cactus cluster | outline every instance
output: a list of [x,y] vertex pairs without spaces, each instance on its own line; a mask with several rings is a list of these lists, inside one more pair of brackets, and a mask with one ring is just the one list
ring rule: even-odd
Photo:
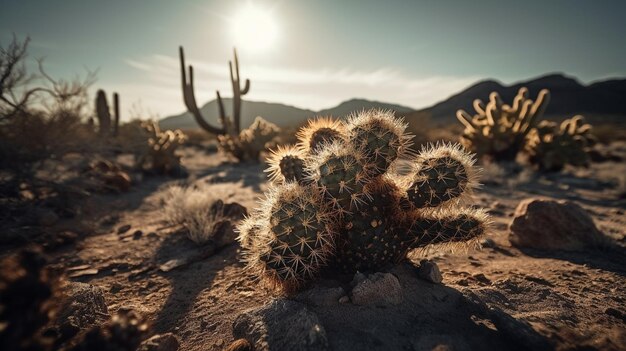
[[235,157],[240,161],[258,161],[261,153],[267,148],[267,144],[275,138],[280,130],[277,126],[264,120],[258,116],[251,126],[245,130],[241,130],[241,119],[242,97],[248,93],[250,88],[250,80],[246,79],[242,88],[239,70],[239,62],[236,50],[234,50],[234,63],[229,61],[230,78],[233,92],[232,107],[233,114],[232,118],[227,117],[222,99],[219,91],[216,90],[220,127],[214,126],[206,121],[196,103],[194,83],[193,66],[186,66],[183,47],[178,48],[181,67],[181,74],[183,97],[187,108],[201,128],[218,137],[219,146],[222,151]]
[[562,169],[567,163],[576,166],[587,166],[589,162],[588,149],[596,143],[596,139],[591,133],[592,128],[590,124],[585,124],[582,116],[578,115],[562,122],[560,125],[554,122],[547,121],[543,121],[534,129],[528,134],[526,148],[530,162],[538,166],[540,169],[548,171],[557,171]]
[[512,105],[504,104],[497,92],[492,92],[486,106],[480,99],[476,99],[473,104],[476,113],[472,116],[464,110],[457,110],[457,118],[465,127],[461,140],[462,145],[479,156],[488,156],[497,161],[513,161],[524,146],[526,137],[543,114],[549,101],[550,95],[548,90],[544,89],[540,91],[535,101],[528,98],[528,89],[522,86],[515,97]]
[[224,152],[233,156],[239,160],[258,160],[261,152],[272,146],[271,143],[278,134],[281,129],[274,124],[265,120],[261,117],[257,116],[252,125],[248,128],[241,131],[236,138],[228,134],[217,136],[220,149]]
[[186,138],[185,134],[179,130],[168,130],[162,131],[156,122],[151,121],[142,123],[142,127],[148,135],[147,143],[143,153],[137,156],[136,162],[137,168],[159,174],[176,175],[180,175],[184,172],[180,160],[180,156],[176,154],[177,148],[185,142]]
[[[405,123],[388,111],[370,110],[354,114],[346,122],[323,119],[311,121],[297,135],[299,140],[296,146],[281,147],[274,151],[269,159],[268,173],[272,183],[260,207],[238,226],[239,240],[244,250],[244,259],[255,272],[286,292],[292,292],[317,276],[324,266],[331,271],[338,269],[347,273],[380,269],[404,259],[409,251],[436,243],[472,242],[487,230],[489,220],[483,211],[465,207],[478,181],[473,158],[458,145],[444,144],[431,145],[417,153],[411,149]],[[399,163],[410,163],[410,171],[400,175]]]

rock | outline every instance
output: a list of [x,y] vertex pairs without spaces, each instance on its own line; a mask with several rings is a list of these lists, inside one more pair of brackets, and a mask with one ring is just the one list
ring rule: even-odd
[[121,192],[125,192],[129,190],[131,186],[132,182],[130,176],[126,172],[120,171],[116,171],[114,172],[110,172],[103,175],[103,179],[105,184],[110,187],[116,190]]
[[316,286],[297,295],[295,298],[298,301],[313,305],[314,306],[330,306],[337,305],[341,297],[345,295],[344,289],[340,287],[330,288],[320,287]]
[[137,351],[174,351],[178,350],[180,345],[178,339],[174,334],[170,333],[164,334],[157,334],[142,342]]
[[283,299],[277,299],[264,306],[244,313],[237,317],[233,324],[233,337],[246,339],[253,344],[256,351],[271,350],[328,350],[329,346],[326,333],[317,316],[306,308],[304,304],[294,301]]
[[48,227],[52,226],[58,222],[59,220],[59,216],[52,210],[48,209],[44,209],[42,208],[35,211],[36,222],[37,224],[43,227]]
[[351,299],[354,304],[359,305],[396,305],[402,302],[402,288],[396,276],[390,273],[375,273],[370,275],[365,279],[356,284],[352,291],[352,295]]
[[127,231],[131,229],[131,225],[129,224],[125,225],[124,225],[118,228],[117,233],[119,234],[123,234],[127,232]]
[[63,338],[68,338],[74,336],[77,332],[99,324],[109,319],[109,315],[108,310],[104,296],[104,292],[101,288],[89,284],[73,282],[69,284],[66,289],[66,298],[59,310],[57,321],[58,326]]
[[245,339],[237,339],[230,345],[224,350],[227,351],[254,351],[253,347],[250,343],[250,342]]
[[480,242],[481,247],[486,248],[495,248],[497,245],[493,239],[489,238],[483,238]]
[[443,279],[437,264],[435,262],[427,260],[422,260],[419,267],[418,272],[418,276],[423,279],[437,284],[441,283]]
[[615,308],[609,307],[605,309],[604,313],[610,316],[620,319],[625,323],[626,323],[626,314],[625,314]]
[[347,296],[342,296],[338,301],[339,303],[344,304],[349,303],[350,301],[349,297]]
[[235,242],[238,234],[235,231],[235,222],[242,220],[247,214],[247,209],[243,206],[235,202],[226,204],[221,200],[217,200],[210,207],[209,212],[214,215],[221,213],[224,219],[221,220],[215,223],[212,237],[217,248],[223,247],[231,244]]
[[591,247],[598,247],[607,245],[610,241],[597,228],[589,214],[576,203],[569,201],[560,201],[531,198],[521,201],[517,208],[513,219],[509,226],[510,231],[509,239],[514,246],[540,249],[578,251]]

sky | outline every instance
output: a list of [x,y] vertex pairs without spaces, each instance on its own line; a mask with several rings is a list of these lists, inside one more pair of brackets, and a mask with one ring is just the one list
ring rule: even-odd
[[251,79],[251,90],[244,98],[250,100],[276,102],[314,110],[328,108],[351,98],[363,98],[420,108],[429,106],[483,79],[495,79],[506,84],[554,72],[561,72],[587,83],[608,78],[626,76],[626,1],[553,0],[549,1],[485,1],[281,0],[207,0],[203,1],[133,0],[0,0],[0,41],[4,46],[15,34],[20,38],[31,37],[30,59],[45,57],[45,68],[54,77],[67,78],[97,70],[97,81],[92,88],[120,93],[124,118],[128,118],[130,108],[162,117],[183,112],[178,46],[184,45],[188,63],[194,64],[197,101],[201,104],[215,98],[215,89],[225,96],[232,96],[227,63],[232,57],[232,48],[236,45],[239,54],[241,77]]

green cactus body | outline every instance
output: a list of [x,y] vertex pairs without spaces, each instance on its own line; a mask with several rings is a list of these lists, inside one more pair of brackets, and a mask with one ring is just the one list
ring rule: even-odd
[[366,199],[363,208],[344,218],[340,234],[337,239],[337,262],[344,271],[350,272],[376,269],[397,261],[405,255],[409,246],[408,231],[402,229],[402,222],[397,218],[397,209],[399,205],[399,190],[390,180],[378,178],[367,186],[370,197]]
[[319,154],[313,168],[310,171],[314,181],[325,196],[338,211],[342,214],[349,213],[359,208],[364,201],[367,195],[364,191],[364,186],[367,181],[362,160],[361,154],[357,151],[345,146],[341,142],[330,145]]
[[[261,233],[249,232],[245,235],[256,234],[255,238],[246,239],[251,248],[252,254],[251,262],[276,285],[287,291],[292,290],[309,280],[316,274],[321,266],[326,263],[328,255],[334,249],[332,236],[329,228],[332,224],[330,213],[324,206],[320,198],[314,190],[308,187],[304,187],[296,183],[288,183],[279,188],[272,189],[261,210],[257,215],[265,218],[265,231]],[[249,230],[257,230],[264,227],[256,223],[247,224]]]
[[474,182],[474,175],[472,172],[472,167],[473,161],[457,147],[449,145],[444,145],[433,147],[423,152],[418,156],[414,171],[410,176],[406,192],[408,200],[417,208],[436,207],[455,199],[461,199],[463,195],[468,195],[468,190],[472,188],[467,185]]
[[473,210],[469,210],[459,213],[454,213],[438,216],[415,219],[411,225],[409,232],[413,239],[410,248],[421,248],[432,244],[470,242],[479,237],[485,233],[489,224],[488,218],[483,211]]
[[362,150],[366,161],[369,176],[374,177],[385,173],[392,163],[406,151],[408,140],[404,133],[406,125],[395,118],[391,112],[383,111],[368,111],[354,115],[348,123],[348,141],[355,149]]

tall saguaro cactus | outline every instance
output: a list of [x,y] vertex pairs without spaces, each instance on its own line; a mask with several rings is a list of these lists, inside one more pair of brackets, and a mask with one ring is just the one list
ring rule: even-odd
[[193,65],[185,65],[184,49],[180,45],[179,51],[181,70],[183,96],[185,104],[188,110],[194,117],[196,121],[200,126],[211,134],[220,135],[238,135],[241,130],[241,97],[249,92],[250,86],[250,80],[246,79],[242,89],[239,69],[239,64],[236,49],[234,49],[234,67],[232,61],[229,61],[230,75],[233,92],[233,112],[232,121],[227,118],[220,93],[216,91],[221,127],[217,127],[212,125],[206,121],[197,105],[194,89],[194,82]]
[[117,135],[120,117],[119,108],[119,95],[116,93],[113,94],[113,119],[112,121],[111,111],[109,107],[105,91],[101,89],[97,91],[96,100],[96,116],[98,119],[98,135],[102,138],[106,138],[112,134],[115,138]]

